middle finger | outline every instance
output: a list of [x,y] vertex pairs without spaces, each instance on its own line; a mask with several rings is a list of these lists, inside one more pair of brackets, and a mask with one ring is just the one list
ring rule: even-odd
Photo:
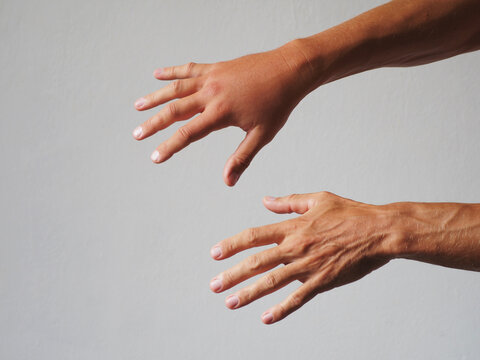
[[200,89],[201,82],[196,78],[192,78],[190,79],[176,80],[170,83],[166,86],[137,100],[135,103],[135,108],[138,110],[147,110],[159,105],[163,104],[167,102],[176,98],[181,98],[192,94],[196,92]]
[[247,279],[276,267],[284,261],[279,245],[256,254],[251,255],[241,262],[212,279],[210,286],[211,290],[215,292],[221,292],[230,288]]

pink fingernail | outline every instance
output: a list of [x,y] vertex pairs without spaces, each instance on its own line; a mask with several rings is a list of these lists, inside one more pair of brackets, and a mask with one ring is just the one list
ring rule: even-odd
[[238,296],[234,295],[231,295],[227,297],[225,302],[227,307],[231,309],[236,308],[239,303],[239,299]]
[[161,76],[163,71],[161,70],[163,69],[159,68],[154,71],[154,75],[155,77],[159,77]]
[[160,160],[160,154],[156,149],[151,155],[151,160],[154,162],[158,163]]
[[133,132],[133,136],[138,139],[139,138],[142,136],[143,130],[141,126],[140,126],[136,128],[135,129]]
[[266,324],[268,324],[272,323],[273,319],[273,315],[269,312],[265,312],[262,316],[262,321]]
[[214,278],[210,283],[210,287],[212,291],[217,292],[222,288],[222,283],[220,279],[216,278]]
[[141,98],[139,99],[135,102],[135,106],[136,108],[140,108],[144,107],[146,103],[146,99],[145,98]]
[[265,199],[267,201],[274,201],[277,199],[274,197],[270,196],[266,196]]
[[216,259],[220,257],[221,257],[222,253],[221,248],[218,246],[216,246],[211,249],[210,253],[212,257],[212,258]]

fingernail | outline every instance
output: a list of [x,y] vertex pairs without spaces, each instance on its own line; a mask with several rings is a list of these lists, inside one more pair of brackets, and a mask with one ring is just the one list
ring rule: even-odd
[[273,315],[269,312],[265,312],[262,316],[262,321],[266,324],[268,324],[272,323],[273,319]]
[[229,179],[232,185],[235,185],[237,182],[241,174],[240,173],[236,171],[232,171],[231,175],[230,173]]
[[215,292],[219,291],[222,287],[222,283],[220,279],[216,278],[215,278],[210,282],[210,286],[211,290]]
[[134,137],[138,139],[139,138],[142,136],[143,131],[141,126],[138,126],[138,127],[134,129],[133,134]]
[[266,196],[265,199],[267,201],[274,201],[277,199],[274,197],[270,196]]
[[160,160],[160,154],[156,149],[151,155],[151,160],[154,162],[159,162]]
[[221,248],[218,246],[216,246],[211,249],[210,253],[212,257],[212,258],[216,259],[220,257],[221,257],[222,253]]
[[156,69],[154,72],[154,76],[157,77],[161,76],[162,73],[162,69],[160,68]]
[[136,108],[140,108],[144,107],[145,103],[146,105],[146,100],[145,98],[141,98],[139,99],[135,102],[135,106]]
[[225,302],[227,307],[232,309],[236,307],[239,303],[239,298],[235,295],[231,295],[227,297]]

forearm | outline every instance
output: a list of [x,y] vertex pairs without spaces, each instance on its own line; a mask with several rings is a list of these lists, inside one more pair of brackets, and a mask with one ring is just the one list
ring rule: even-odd
[[297,49],[298,54],[294,61],[309,74],[312,79],[308,90],[310,91],[323,84],[360,72],[381,67],[412,66],[440,60],[462,53],[480,49],[480,0],[394,0],[360,15],[339,25],[307,38],[297,39],[287,44],[286,47]]
[[390,244],[389,248],[394,258],[405,258],[450,267],[471,270],[480,271],[480,204],[438,203],[394,203],[387,206],[397,220],[391,228]]

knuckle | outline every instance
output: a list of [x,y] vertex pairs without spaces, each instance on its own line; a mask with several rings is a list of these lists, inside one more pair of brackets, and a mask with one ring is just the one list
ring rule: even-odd
[[217,114],[217,116],[223,117],[224,116],[227,114],[228,110],[227,104],[223,101],[216,101],[213,105],[212,103],[212,108],[213,112]]
[[271,272],[265,275],[265,282],[266,288],[270,289],[274,288],[278,285],[279,281],[278,277],[275,273]]
[[219,68],[220,70],[223,64],[224,66],[225,61],[220,61],[218,62],[206,64],[206,70],[208,70],[208,72],[214,72],[219,70]]
[[288,302],[291,308],[296,309],[302,306],[303,304],[303,297],[300,295],[296,293],[292,293],[289,297]]
[[297,258],[299,251],[299,246],[298,242],[296,238],[290,238],[286,241],[280,245],[279,246],[283,252],[283,256],[288,259],[292,259]]
[[145,121],[146,122],[142,125],[142,129],[143,127],[144,131],[149,130],[153,128],[154,128],[155,124],[155,120],[153,119],[156,117],[152,117]]
[[252,160],[252,158],[250,154],[239,153],[234,155],[234,161],[237,165],[238,166],[243,169],[247,168],[250,164]]
[[257,235],[258,231],[256,228],[252,227],[253,228],[249,228],[244,231],[245,233],[245,238],[247,243],[253,245],[255,245],[257,240]]
[[324,201],[327,200],[331,200],[333,198],[333,194],[331,192],[325,191],[320,191],[318,194],[319,199]]
[[205,91],[207,94],[207,96],[214,97],[218,95],[221,91],[221,85],[216,81],[209,81],[205,86]]
[[155,93],[151,94],[148,98],[148,103],[151,104],[152,108],[154,106],[156,106],[160,103],[161,97],[156,91]]
[[167,155],[165,156],[171,156],[172,154],[171,148],[170,147],[168,143],[169,142],[164,142],[158,146],[157,149],[160,153],[163,153]]
[[235,254],[238,247],[238,246],[237,242],[233,239],[229,240],[225,240],[224,244],[223,242],[222,245],[222,251],[226,252],[225,253],[224,256],[229,255]]
[[295,234],[299,232],[299,231],[303,229],[304,225],[303,217],[299,217],[297,218],[288,220],[284,222],[284,225],[286,233],[291,234]]
[[288,310],[285,304],[286,303],[282,303],[284,302],[280,303],[276,306],[277,310],[277,317],[281,318],[279,319],[286,317],[288,313]]
[[206,101],[207,104],[206,107],[208,111],[212,114],[215,119],[215,122],[218,126],[223,127],[230,125],[231,121],[230,111],[228,105],[226,104],[222,101],[217,101],[210,103],[208,103],[208,98]]
[[257,292],[256,294],[255,290],[250,287],[248,287],[243,289],[238,292],[238,295],[241,300],[241,302],[242,306],[251,303],[257,296]]
[[174,77],[176,74],[176,66],[171,66],[173,67],[169,67],[166,69],[164,69],[164,71],[168,77]]
[[187,142],[191,141],[192,137],[192,133],[190,129],[186,126],[182,126],[177,130],[179,135],[183,140]]
[[233,282],[233,276],[230,271],[226,271],[221,274],[222,283],[222,287],[225,288],[229,287]]
[[247,261],[247,266],[250,271],[255,272],[260,270],[261,266],[261,260],[259,255],[255,254],[254,254],[250,256]]
[[186,67],[186,74],[187,76],[192,74],[194,69],[196,65],[196,63],[194,62],[188,62],[185,67]]
[[176,94],[180,93],[182,85],[182,82],[180,80],[176,80],[172,82],[170,86],[171,86],[173,92]]
[[151,117],[145,122],[144,127],[145,131],[154,130],[159,126],[160,120],[159,116],[157,115],[155,115]]
[[293,251],[294,251],[296,256],[298,257],[302,257],[307,255],[310,251],[311,245],[311,241],[309,241],[309,235],[301,235],[301,237],[296,241],[295,246],[292,250]]
[[298,199],[300,195],[295,193],[293,194],[291,194],[287,196],[287,200],[290,201],[294,201]]
[[177,116],[178,114],[178,107],[176,103],[175,102],[171,102],[173,103],[168,104],[166,109],[169,116],[173,118]]
[[220,244],[222,250],[222,254],[225,258],[225,256],[229,256],[236,253],[236,249],[238,248],[238,245],[236,241],[232,238],[233,239],[225,240],[222,242]]
[[312,247],[314,250],[315,243],[309,240],[310,238],[302,236],[301,234],[293,237],[289,239],[289,241],[281,245],[284,254],[284,258],[288,260],[292,261],[296,259],[303,259],[314,255],[314,252],[312,252]]

